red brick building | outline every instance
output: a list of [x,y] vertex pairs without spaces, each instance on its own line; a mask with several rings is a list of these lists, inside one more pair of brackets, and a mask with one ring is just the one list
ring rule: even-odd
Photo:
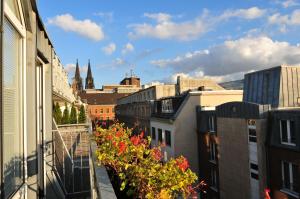
[[87,93],[83,92],[85,93],[81,93],[80,98],[88,104],[87,111],[88,114],[92,121],[96,119],[99,120],[108,120],[113,121],[115,118],[115,108],[117,101],[119,98],[127,96],[129,94],[123,93]]

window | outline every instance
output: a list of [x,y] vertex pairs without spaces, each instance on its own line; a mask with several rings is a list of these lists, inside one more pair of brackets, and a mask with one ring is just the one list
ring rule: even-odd
[[215,168],[211,168],[211,187],[214,187],[212,188],[217,189],[217,172]]
[[165,139],[166,145],[171,146],[171,131],[166,130],[165,133]]
[[107,108],[106,111],[106,113],[109,113],[109,108]]
[[23,50],[25,48],[22,44],[25,34],[22,30],[22,24],[20,20],[21,13],[19,13],[19,3],[15,0],[5,1],[6,5],[4,9],[6,15],[3,22],[3,41],[2,45],[3,53],[2,67],[1,67],[3,80],[2,81],[2,127],[3,139],[2,141],[3,145],[0,150],[0,156],[2,156],[3,163],[0,170],[3,176],[3,187],[4,193],[0,193],[3,198],[9,198],[11,194],[15,192],[24,182],[24,141],[23,120],[23,95],[22,86],[24,63],[22,62],[24,53]]
[[299,176],[298,169],[299,171],[299,166],[290,162],[287,162],[283,161],[282,164],[282,175],[283,189],[285,189],[292,192],[293,193],[299,194]]
[[100,117],[100,120],[103,121],[103,117]]
[[208,120],[208,124],[209,130],[210,132],[214,132],[215,130],[215,117],[213,116],[209,116]]
[[210,141],[210,160],[212,161],[216,161],[217,153],[216,148],[216,144],[214,142]]
[[97,109],[95,109],[95,113],[97,114]]
[[256,128],[255,126],[248,126],[248,130],[249,136],[248,134],[249,138],[249,142],[256,143],[257,143],[257,139]]
[[100,112],[101,113],[103,113],[103,109],[101,107]]
[[162,138],[162,129],[158,129],[158,141],[162,143],[163,139]]
[[259,179],[258,172],[258,167],[257,163],[253,162],[250,162],[250,175],[252,179],[258,180]]
[[152,139],[155,140],[156,140],[156,131],[155,127],[152,127]]
[[281,143],[284,144],[291,145],[295,146],[296,144],[296,137],[295,126],[295,122],[290,120],[280,120],[280,131]]
[[112,113],[116,112],[115,111],[114,107],[113,109],[112,107]]
[[166,100],[162,100],[162,112],[165,113],[171,113],[173,112],[172,99],[164,99]]
[[108,120],[111,118],[107,117],[105,118]]

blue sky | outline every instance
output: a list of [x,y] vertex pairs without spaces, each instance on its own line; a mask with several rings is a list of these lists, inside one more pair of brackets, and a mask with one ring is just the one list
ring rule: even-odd
[[39,0],[38,4],[40,13],[46,26],[48,33],[65,68],[69,73],[70,77],[74,75],[74,65],[78,57],[82,71],[82,77],[85,78],[85,72],[88,59],[91,59],[92,70],[97,89],[104,84],[111,84],[118,83],[132,68],[136,75],[140,77],[143,84],[156,81],[165,82],[174,81],[176,76],[180,75],[198,78],[213,78],[218,81],[228,81],[243,78],[243,73],[283,64],[300,64],[300,40],[299,36],[300,24],[300,0],[223,0],[129,0],[125,1],[115,0]]

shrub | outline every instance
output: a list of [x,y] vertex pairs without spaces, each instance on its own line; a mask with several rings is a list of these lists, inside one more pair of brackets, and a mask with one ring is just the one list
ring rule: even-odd
[[54,107],[53,112],[53,116],[55,120],[58,125],[61,124],[62,117],[62,113],[58,102],[57,102]]
[[78,119],[78,123],[85,123],[86,122],[86,118],[85,109],[83,105],[81,105],[79,114]]
[[[127,189],[129,192],[134,193],[139,198],[174,198],[180,195],[186,198],[195,193],[195,189],[191,187],[197,180],[197,176],[189,169],[189,165],[187,159],[181,156],[176,159],[172,158],[168,161],[164,163],[161,161],[162,157],[161,148],[159,147],[150,148],[150,144],[151,138],[143,139],[143,132],[139,135],[131,136],[132,130],[124,127],[124,124],[115,123],[110,127],[108,129],[99,127],[94,135],[98,147],[96,153],[101,164],[112,169],[116,173],[117,173],[121,182],[121,190]],[[200,188],[205,185],[203,181],[196,187]]]
[[74,108],[74,104],[72,104],[70,115],[70,123],[73,124],[77,124],[77,112],[75,106]]
[[63,112],[62,122],[60,123],[65,124],[69,124],[70,123],[69,119],[70,115],[69,117],[69,112],[68,107],[66,102],[65,104],[65,108]]

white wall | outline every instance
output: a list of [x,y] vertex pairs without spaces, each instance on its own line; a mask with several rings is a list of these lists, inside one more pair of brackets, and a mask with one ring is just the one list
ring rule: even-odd
[[156,140],[151,140],[151,147],[158,146],[158,129],[162,129],[162,132],[163,142],[165,142],[165,131],[167,130],[171,132],[171,146],[168,146],[162,147],[162,152],[166,161],[168,159],[171,157],[174,157],[175,153],[174,152],[174,143],[175,128],[173,124],[169,123],[166,121],[159,121],[155,119],[151,119],[150,123],[151,137],[152,135],[152,127],[156,128],[155,129],[156,136]]

